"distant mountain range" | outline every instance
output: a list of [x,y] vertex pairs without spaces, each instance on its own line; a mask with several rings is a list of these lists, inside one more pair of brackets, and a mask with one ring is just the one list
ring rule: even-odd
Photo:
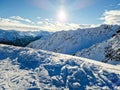
[[52,34],[46,31],[32,31],[34,32],[30,31],[22,32],[23,31],[19,32],[21,31],[11,30],[1,30],[0,28],[0,42],[1,44],[5,44],[19,46],[25,46],[29,44],[30,42],[40,39],[46,39]]
[[29,44],[28,47],[39,49],[41,49],[57,52],[57,53],[70,54],[70,55],[74,54],[79,51],[83,49],[89,48],[91,46],[95,44],[100,43],[111,38],[116,32],[120,27],[120,26],[116,25],[101,25],[101,26],[94,28],[80,29],[68,31],[62,31],[54,33],[49,39],[45,40],[38,40]]

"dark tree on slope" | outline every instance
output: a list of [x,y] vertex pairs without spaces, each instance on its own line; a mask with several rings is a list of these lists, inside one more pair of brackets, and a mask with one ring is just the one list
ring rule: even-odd
[[114,36],[113,39],[115,41],[110,44],[109,45],[109,46],[105,48],[105,60],[102,61],[104,62],[108,62],[109,60],[116,61],[120,61],[120,30],[118,30]]
[[110,60],[113,61],[113,60],[116,61],[120,61],[120,48],[119,47],[117,48],[113,47],[115,48],[112,47],[112,45],[105,48],[105,57],[106,59],[102,61],[105,62],[106,62]]

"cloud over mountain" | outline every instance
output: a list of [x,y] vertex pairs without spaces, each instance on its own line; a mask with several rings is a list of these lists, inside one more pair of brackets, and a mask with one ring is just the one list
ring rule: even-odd
[[73,30],[78,28],[82,28],[95,27],[96,25],[81,24],[69,23],[61,23],[52,19],[43,19],[39,17],[38,19],[38,16],[36,21],[33,21],[29,19],[18,16],[12,16],[8,18],[0,18],[0,29],[11,30],[11,29],[14,30],[27,31],[44,30],[52,32],[64,30],[69,30],[73,29]]
[[99,19],[104,20],[104,23],[107,24],[120,24],[120,10],[112,10],[108,11],[105,11],[102,18]]
[[20,17],[21,16],[11,16],[10,18],[15,20],[28,22],[29,23],[33,22],[32,21],[28,19]]

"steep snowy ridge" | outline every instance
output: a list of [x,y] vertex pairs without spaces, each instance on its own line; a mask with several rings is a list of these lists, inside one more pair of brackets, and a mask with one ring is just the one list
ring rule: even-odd
[[72,54],[76,53],[76,52],[89,47],[97,43],[99,43],[103,41],[107,40],[111,37],[112,37],[113,33],[114,35],[115,33],[120,27],[120,26],[114,25],[101,25],[101,26],[94,28],[82,29],[67,31],[62,31],[54,33],[48,40],[41,41],[41,40],[36,41],[29,44],[28,47],[40,49],[48,50],[60,53],[68,54]]
[[98,89],[103,90],[119,90],[120,88],[120,68],[117,66],[115,66],[99,62],[92,60],[87,59],[73,56],[56,53],[42,50],[38,50],[34,49],[17,47],[14,46],[0,45],[0,72],[1,70],[0,77],[0,89],[15,90],[41,90],[41,89],[54,90],[58,89],[61,90],[88,90],[94,90]]
[[100,61],[106,62],[111,64],[120,65],[120,53],[119,55],[120,51],[120,33],[117,33],[115,36],[108,40],[101,43],[99,43],[95,45],[94,45],[91,47],[87,49],[85,49],[81,51],[76,53],[75,55],[78,56],[87,58],[95,60]]
[[40,39],[46,39],[50,37],[51,33],[44,31],[28,31],[24,32],[22,31],[8,30],[1,30],[0,28],[0,43],[5,44],[19,46],[25,46],[29,44],[30,42]]

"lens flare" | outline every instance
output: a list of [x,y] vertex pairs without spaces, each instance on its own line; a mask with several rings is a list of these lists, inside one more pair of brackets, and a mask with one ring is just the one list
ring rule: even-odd
[[65,10],[61,9],[62,10],[58,11],[58,16],[57,14],[58,21],[63,22],[67,21],[67,14]]

